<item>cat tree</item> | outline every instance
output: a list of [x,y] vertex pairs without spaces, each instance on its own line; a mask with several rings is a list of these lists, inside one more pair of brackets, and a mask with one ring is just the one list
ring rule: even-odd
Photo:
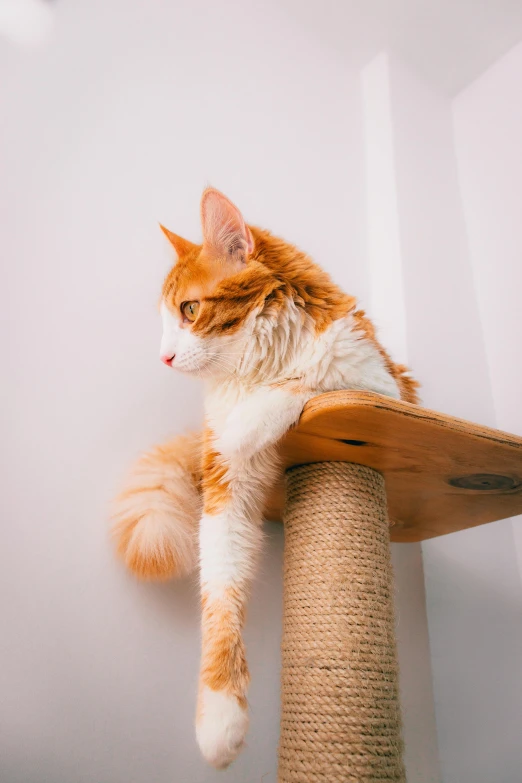
[[522,513],[522,439],[372,393],[344,391],[318,396],[307,404],[298,426],[288,434],[282,446],[286,472],[286,502],[283,482],[273,496],[266,517],[285,521],[284,607],[281,733],[279,751],[279,783],[374,783],[378,781],[404,781],[398,678],[389,541],[415,542]]

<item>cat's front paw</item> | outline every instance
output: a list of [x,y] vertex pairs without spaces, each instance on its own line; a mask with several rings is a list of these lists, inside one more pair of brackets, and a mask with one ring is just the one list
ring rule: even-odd
[[225,769],[237,757],[243,746],[248,727],[248,713],[246,707],[241,706],[236,696],[229,694],[224,691],[216,691],[204,686],[199,697],[198,712],[196,723],[196,734],[201,753],[207,762],[218,769]]

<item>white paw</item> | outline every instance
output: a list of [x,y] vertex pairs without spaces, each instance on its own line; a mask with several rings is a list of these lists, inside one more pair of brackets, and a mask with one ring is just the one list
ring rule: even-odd
[[248,712],[239,705],[237,698],[222,691],[214,691],[204,686],[199,697],[198,717],[196,724],[196,734],[198,743],[203,756],[207,762],[219,769],[224,769],[236,758],[243,746],[248,726]]

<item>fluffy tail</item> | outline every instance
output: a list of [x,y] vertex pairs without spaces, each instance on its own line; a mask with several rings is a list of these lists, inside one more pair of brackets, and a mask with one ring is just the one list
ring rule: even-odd
[[201,513],[201,435],[187,436],[179,436],[165,444],[158,446],[140,458],[132,470],[126,487],[114,501],[112,517],[114,523],[112,531],[118,554],[133,573],[142,580],[164,580],[185,575],[193,570],[197,561],[197,535],[198,523]]

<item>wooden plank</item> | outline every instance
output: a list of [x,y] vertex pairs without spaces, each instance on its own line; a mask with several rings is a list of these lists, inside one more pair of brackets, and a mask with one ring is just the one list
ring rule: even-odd
[[[307,404],[297,427],[287,435],[281,445],[284,467],[323,461],[345,461],[368,465],[383,473],[386,481],[392,541],[413,542],[460,530],[522,513],[522,438],[369,392],[338,391],[316,397]],[[284,487],[282,479],[268,505],[266,516],[271,519],[281,519],[284,497]]]

